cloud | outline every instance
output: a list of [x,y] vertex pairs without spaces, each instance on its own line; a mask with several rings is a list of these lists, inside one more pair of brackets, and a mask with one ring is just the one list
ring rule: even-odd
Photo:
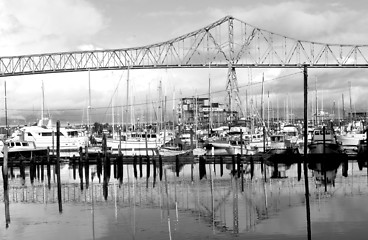
[[85,0],[68,0],[58,1],[38,0],[26,1],[28,0],[10,1],[1,0],[0,5],[0,22],[4,23],[0,29],[1,36],[0,43],[1,55],[12,55],[36,53],[50,51],[48,52],[75,50],[78,45],[86,44],[92,42],[92,37],[104,28],[106,21],[101,13],[95,7]]
[[229,14],[256,27],[300,40],[319,41],[326,43],[332,43],[359,44],[368,43],[368,33],[361,29],[365,29],[368,23],[368,19],[363,17],[357,17],[365,15],[364,8],[357,7],[353,4],[337,4],[327,2],[323,3],[319,1],[283,1],[272,3],[255,3],[247,5],[220,9],[218,8],[209,8],[208,10],[210,15],[219,18]]

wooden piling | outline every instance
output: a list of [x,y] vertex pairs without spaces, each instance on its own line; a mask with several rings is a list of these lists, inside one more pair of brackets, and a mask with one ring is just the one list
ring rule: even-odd
[[[298,181],[302,180],[301,179],[301,163],[302,162],[298,161],[297,166],[297,173]],[[307,156],[302,157],[304,158]]]
[[[241,158],[240,154],[237,154],[237,164],[236,162],[237,166],[237,177],[240,178],[241,176]],[[234,170],[235,172],[235,169]]]
[[199,175],[200,181],[205,175],[206,177],[206,159],[202,156],[200,156],[199,159]]
[[36,163],[36,169],[38,183],[40,180],[40,166],[38,157],[35,157]]
[[122,184],[123,180],[123,156],[121,155],[121,151],[119,151],[119,154],[117,160],[117,170],[118,176],[117,176],[119,180],[119,187]]
[[4,190],[4,195],[5,211],[6,227],[7,228],[8,228],[11,221],[10,216],[9,198],[9,190]]
[[139,168],[140,178],[144,177],[143,176],[142,163],[143,165],[142,161],[142,157],[143,156],[139,155]]
[[232,155],[231,157],[232,163],[232,176],[235,176],[236,171],[235,156],[236,155]]
[[40,175],[41,173],[41,181],[43,184],[44,178],[44,157],[41,156],[40,158],[41,160]]
[[61,184],[60,167],[60,121],[58,120],[56,124],[57,128],[56,141],[56,150],[57,158],[56,156],[57,174],[57,178],[58,194],[58,198],[59,212],[62,213],[62,201],[61,188]]
[[254,161],[252,156],[250,156],[251,171],[251,179],[253,179],[254,173]]
[[216,164],[215,157],[213,157],[213,167],[214,175],[216,175]]
[[303,73],[304,77],[304,119],[303,123],[304,131],[304,156],[305,156],[303,165],[305,185],[306,210],[307,220],[307,228],[308,240],[311,240],[311,231],[310,212],[309,191],[308,175],[307,168],[307,159],[308,129],[308,113],[307,115],[308,109],[308,81],[307,66],[305,63],[304,65]]
[[137,158],[135,154],[133,157],[133,166],[134,174],[134,178],[137,179]]
[[7,143],[4,143],[3,152],[3,163],[2,170],[3,180],[3,184],[4,192],[8,190],[8,147]]
[[176,177],[179,177],[179,173],[180,169],[179,164],[179,157],[177,154],[175,158],[176,164]]
[[155,187],[156,179],[157,172],[156,171],[156,161],[154,157],[152,161],[153,165],[153,187]]
[[113,173],[114,179],[117,179],[118,178],[117,169],[117,164],[118,156],[117,158],[113,160]]
[[23,159],[20,160],[20,164],[19,169],[20,167],[20,173],[22,181],[22,186],[26,185],[25,184],[25,165]]
[[162,161],[162,157],[163,156],[159,155],[159,178],[161,182],[162,180],[163,172],[163,168],[162,163],[163,165]]
[[97,157],[97,176],[99,180],[99,183],[101,183],[102,167],[102,162],[100,152],[98,152]]
[[82,147],[80,147],[79,152],[80,155],[78,163],[78,169],[80,184],[80,188],[82,192],[84,190],[83,183],[83,158]]
[[47,172],[48,186],[49,191],[51,188],[51,173],[50,158],[50,149],[51,148],[47,147],[47,154],[46,158],[47,162]]
[[35,168],[34,157],[33,159],[31,155],[30,162],[29,164],[31,165],[29,166],[30,178],[31,183],[33,186],[35,176],[34,171],[35,173]]
[[90,188],[89,187],[89,161],[88,150],[88,146],[85,146],[85,150],[84,161],[85,165],[84,163],[85,175],[86,189]]
[[223,158],[224,157],[220,156],[220,175],[222,178],[223,174]]
[[146,130],[144,133],[145,135],[145,144],[146,152],[146,156],[148,156],[148,147],[147,134],[148,134]]
[[146,188],[148,188],[148,186],[150,175],[150,159],[148,155],[147,155],[146,170]]

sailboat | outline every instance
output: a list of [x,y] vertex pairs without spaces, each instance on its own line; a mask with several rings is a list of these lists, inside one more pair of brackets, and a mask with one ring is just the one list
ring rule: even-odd
[[[119,149],[122,154],[127,156],[138,155],[153,155],[157,154],[157,149],[164,144],[164,140],[166,136],[153,132],[148,131],[147,129],[143,131],[133,131],[136,129],[132,128],[130,132],[128,129],[129,119],[126,123],[126,132],[123,133],[116,138],[107,138],[106,144],[113,154],[119,154]],[[127,119],[130,118],[129,114],[128,107],[131,106],[129,99],[129,68],[128,66],[127,81],[127,98],[126,103],[127,109],[125,114]],[[171,140],[168,137],[167,141]]]

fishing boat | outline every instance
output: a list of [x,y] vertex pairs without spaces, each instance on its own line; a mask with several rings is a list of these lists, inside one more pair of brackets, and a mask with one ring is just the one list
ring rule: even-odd
[[264,147],[268,148],[269,147],[269,143],[268,138],[264,139],[263,134],[259,133],[255,134],[244,134],[240,139],[240,135],[231,138],[229,142],[229,146],[226,149],[227,153],[230,154],[240,154],[242,153],[246,155],[253,155],[259,152],[263,152],[264,151]]
[[262,155],[267,165],[273,166],[272,173],[271,177],[276,178],[281,178],[286,177],[285,171],[289,169],[292,164],[300,161],[300,156],[298,148],[292,141],[285,132],[280,134],[275,134],[270,136],[270,148]]
[[312,138],[312,142],[308,146],[308,157],[311,162],[318,161],[323,159],[330,161],[343,161],[347,159],[347,154],[344,152],[337,140],[333,130],[328,129],[322,128],[318,128],[314,129]]

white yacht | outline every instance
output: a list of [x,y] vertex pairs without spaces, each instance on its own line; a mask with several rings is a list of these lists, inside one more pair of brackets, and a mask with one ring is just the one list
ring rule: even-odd
[[[137,155],[146,155],[147,152],[149,156],[150,155],[155,155],[156,151],[160,147],[165,143],[163,139],[162,134],[151,133],[147,133],[147,139],[144,132],[129,132],[125,134],[127,135],[122,135],[122,140],[116,139],[107,138],[106,145],[111,150],[113,154],[117,154],[119,150],[119,146],[121,143],[121,153],[128,156]],[[168,142],[172,139],[166,136],[165,141]]]
[[[45,148],[49,147],[51,153],[56,150],[56,129],[37,126],[27,126],[22,128],[11,137],[15,140],[22,140],[34,142],[38,148]],[[80,147],[85,147],[88,143],[88,137],[81,131],[74,129],[60,128],[60,156],[65,157],[69,157],[73,155],[77,155]]]

